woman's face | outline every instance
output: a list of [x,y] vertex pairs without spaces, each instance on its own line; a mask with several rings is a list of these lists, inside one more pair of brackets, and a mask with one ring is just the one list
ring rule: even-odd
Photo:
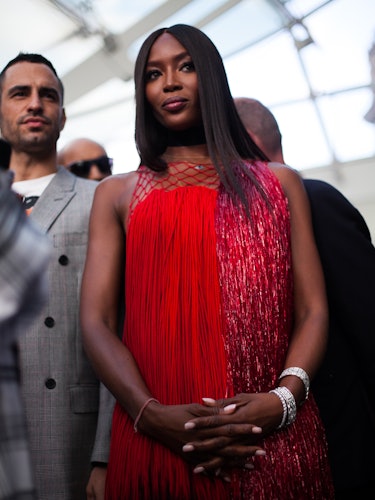
[[197,75],[191,57],[184,47],[170,34],[164,33],[156,40],[151,49],[146,67],[145,88],[146,97],[153,110],[156,119],[166,128],[178,131],[186,130],[201,123],[201,113],[199,101]]

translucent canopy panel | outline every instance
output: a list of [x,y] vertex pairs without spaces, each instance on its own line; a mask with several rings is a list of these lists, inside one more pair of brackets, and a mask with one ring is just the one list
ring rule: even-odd
[[214,41],[223,57],[233,95],[254,97],[268,105],[276,117],[282,130],[285,160],[299,170],[330,165],[339,168],[341,163],[375,156],[375,60],[371,64],[370,52],[375,40],[375,0],[138,0],[134,2],[119,0],[12,0],[2,11],[0,37],[1,48],[0,63],[1,68],[20,51],[39,52],[50,59],[63,79],[66,92],[67,123],[59,141],[59,148],[74,137],[87,136],[102,142],[115,161],[114,172],[128,171],[137,167],[138,157],[134,143],[134,85],[132,79],[134,63],[140,45],[148,33],[159,27],[179,23],[192,24],[200,28]]
[[30,52],[46,51],[57,45],[77,32],[77,27],[75,23],[57,10],[50,2],[39,0],[34,1],[30,0],[15,0],[11,2],[3,2],[0,23],[1,27],[0,34],[1,48],[0,61],[2,67],[10,59],[16,56],[21,51]]

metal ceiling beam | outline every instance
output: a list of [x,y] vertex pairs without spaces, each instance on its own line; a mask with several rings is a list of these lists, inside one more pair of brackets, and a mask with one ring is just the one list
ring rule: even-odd
[[130,28],[118,35],[111,36],[97,52],[63,76],[62,80],[65,88],[65,104],[67,105],[73,102],[112,78],[120,78],[124,80],[129,80],[133,75],[134,63],[129,59],[128,52],[128,48],[133,42],[192,1],[190,0],[168,0],[160,6],[148,14]]

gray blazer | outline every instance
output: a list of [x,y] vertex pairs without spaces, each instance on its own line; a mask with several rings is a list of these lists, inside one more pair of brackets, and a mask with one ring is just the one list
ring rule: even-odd
[[76,177],[60,166],[56,175],[38,200],[30,216],[49,237],[52,245],[52,256],[48,270],[49,293],[47,303],[36,321],[32,323],[20,340],[21,387],[24,398],[32,458],[38,495],[41,500],[81,500],[86,498],[85,489],[90,471],[90,461],[95,438],[99,400],[99,383],[83,350],[79,320],[79,295],[87,245],[89,216],[94,193],[97,183]]

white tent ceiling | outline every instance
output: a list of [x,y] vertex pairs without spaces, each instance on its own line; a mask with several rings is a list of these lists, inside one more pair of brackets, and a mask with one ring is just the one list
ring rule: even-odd
[[[68,122],[59,141],[59,147],[74,137],[85,136],[101,141],[115,161],[115,173],[136,169],[138,159],[134,145],[133,66],[138,49],[147,34],[158,27],[179,23],[193,24],[207,33],[217,46],[223,57],[233,95],[255,97],[271,108],[278,120],[283,134],[284,153],[288,163],[302,172],[321,172],[339,180],[342,167],[364,161],[369,165],[375,158],[375,47],[370,55],[375,39],[375,0],[75,0],[0,0],[2,7],[0,38],[0,68],[21,51],[42,53],[53,62],[65,85]],[[375,176],[362,182],[375,184]]]
[[117,171],[133,169],[137,161],[133,143],[133,65],[139,45],[147,33],[160,26],[181,22],[197,25],[212,38],[224,58],[233,94],[256,97],[270,107],[278,119],[283,133],[286,157],[291,165],[300,170],[371,157],[375,154],[375,125],[364,118],[373,105],[374,90],[371,86],[371,69],[369,53],[375,38],[375,2],[371,0],[189,0],[124,0],[14,0],[3,4],[0,37],[2,50],[0,56],[1,67],[20,51],[41,52],[52,60],[63,79],[66,88],[67,126],[60,140],[61,144],[78,135],[90,136],[104,143],[113,153]]

